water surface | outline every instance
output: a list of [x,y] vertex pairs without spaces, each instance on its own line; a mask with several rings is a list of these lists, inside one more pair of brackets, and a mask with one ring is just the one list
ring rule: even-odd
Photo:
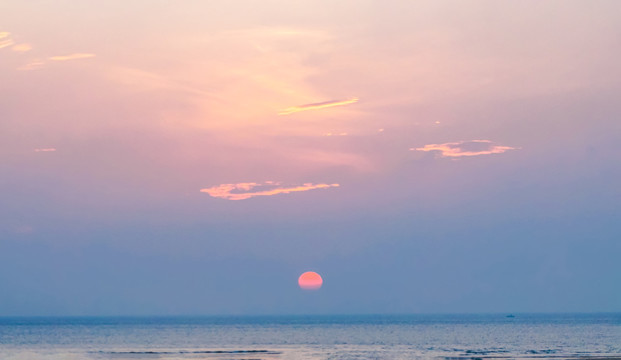
[[503,314],[482,315],[282,316],[232,317],[22,317],[0,318],[0,359],[116,359],[153,359],[272,360],[436,359],[447,360],[495,359],[588,358],[621,358],[621,314],[516,314],[514,318]]

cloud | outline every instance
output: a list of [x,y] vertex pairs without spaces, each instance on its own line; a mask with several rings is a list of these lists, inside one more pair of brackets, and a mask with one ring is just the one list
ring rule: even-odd
[[[227,184],[223,184],[209,188],[201,189],[200,191],[208,194],[213,197],[231,200],[243,200],[258,196],[270,196],[280,194],[286,194],[294,192],[299,192],[317,189],[323,189],[333,187],[339,187],[339,184],[319,184],[305,183],[301,185],[289,186],[281,186],[281,182],[267,181],[263,184],[251,182],[247,183]],[[257,190],[256,188],[259,188],[263,190]]]
[[89,58],[95,57],[95,54],[89,53],[75,53],[73,54],[59,56],[55,56],[49,57],[49,60],[56,61],[64,61]]
[[41,61],[33,61],[17,68],[17,70],[22,70],[26,71],[29,70],[33,70],[41,68],[44,64],[45,66],[45,62]]
[[[33,49],[32,45],[28,43],[22,43],[16,44],[10,36],[11,32],[0,32],[0,49],[11,46],[12,51],[20,53],[27,52]],[[64,61],[91,58],[97,55],[90,53],[74,53],[69,55],[52,56],[46,59],[53,61]],[[17,68],[17,70],[32,70],[37,69],[45,65],[45,60],[37,59]]]
[[10,46],[14,44],[14,41],[12,39],[8,39],[2,40],[2,38],[0,38],[0,48],[2,48]]
[[279,112],[279,115],[286,115],[298,112],[312,110],[317,110],[327,108],[352,104],[358,102],[359,98],[351,98],[353,99],[343,100],[329,101],[295,106],[284,109]]
[[28,51],[32,49],[31,45],[27,43],[23,43],[15,45],[15,41],[14,40],[10,38],[10,32],[0,32],[0,48],[4,48],[6,47],[13,46],[12,50],[16,52],[24,52]]
[[16,52],[26,52],[31,50],[32,48],[32,46],[30,44],[26,43],[21,43],[23,44],[18,44],[12,47],[12,50]]
[[428,144],[421,148],[409,148],[413,151],[422,151],[426,152],[433,151],[439,151],[442,157],[454,157],[473,156],[504,153],[509,150],[519,149],[517,148],[506,146],[495,145],[489,140],[472,140],[468,141],[453,142],[438,144]]
[[33,150],[36,152],[54,152],[57,150],[54,148],[37,148]]

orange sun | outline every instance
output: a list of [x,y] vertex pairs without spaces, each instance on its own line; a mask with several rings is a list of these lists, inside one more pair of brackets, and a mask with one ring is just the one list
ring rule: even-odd
[[298,282],[300,288],[307,290],[316,290],[322,287],[323,282],[322,278],[319,274],[315,272],[310,271],[304,273],[299,277]]

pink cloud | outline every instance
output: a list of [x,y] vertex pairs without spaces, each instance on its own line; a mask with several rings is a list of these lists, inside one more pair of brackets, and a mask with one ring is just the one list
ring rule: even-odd
[[54,152],[57,150],[54,148],[37,148],[33,150],[36,152]]
[[49,58],[49,60],[56,61],[64,61],[89,58],[95,57],[95,54],[87,53],[75,53],[73,54],[58,56],[53,56]]
[[422,151],[426,152],[433,151],[438,151],[442,157],[456,157],[473,156],[495,154],[503,153],[509,150],[519,149],[517,148],[506,146],[495,145],[489,140],[472,140],[470,141],[465,141],[453,142],[438,144],[428,144],[421,148],[410,148],[411,151]]
[[44,64],[45,66],[45,62],[37,60],[26,64],[17,68],[17,70],[27,71],[30,70],[35,70],[41,68]]
[[351,98],[353,99],[343,100],[329,101],[295,106],[284,109],[279,112],[279,115],[286,115],[298,112],[312,110],[317,110],[327,108],[352,104],[358,102],[358,98]]
[[21,43],[23,44],[18,44],[12,47],[12,50],[16,52],[26,52],[32,50],[32,46],[30,44],[26,43]]
[[[294,192],[300,192],[318,189],[322,189],[339,186],[339,184],[319,184],[305,183],[301,185],[289,186],[281,186],[281,182],[267,181],[264,184],[252,182],[231,184],[223,184],[209,188],[201,189],[200,192],[204,192],[213,197],[231,200],[243,200],[258,196],[270,196],[280,194],[286,194]],[[262,190],[251,191],[256,188],[261,188]]]
[[14,44],[13,40],[9,39],[4,39],[6,40],[0,40],[0,48],[9,47],[7,46],[12,46]]

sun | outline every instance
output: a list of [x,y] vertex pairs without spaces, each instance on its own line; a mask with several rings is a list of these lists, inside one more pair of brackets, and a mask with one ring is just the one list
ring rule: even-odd
[[301,288],[307,290],[316,290],[322,287],[323,281],[322,277],[316,272],[309,271],[300,275],[298,279],[298,283]]

